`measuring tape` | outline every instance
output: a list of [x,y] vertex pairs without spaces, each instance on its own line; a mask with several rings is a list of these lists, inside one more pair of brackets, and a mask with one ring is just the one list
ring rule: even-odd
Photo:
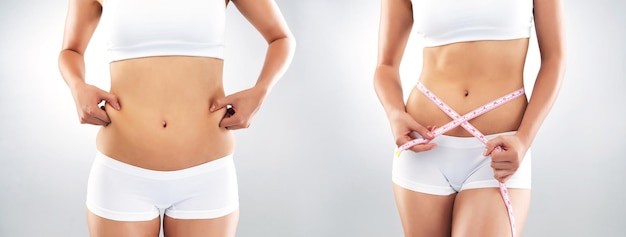
[[[416,86],[420,91],[436,105],[450,117],[454,119],[454,120],[432,131],[433,137],[441,135],[456,127],[461,126],[484,144],[488,143],[488,139],[481,132],[468,122],[468,121],[494,109],[508,102],[521,96],[525,93],[524,89],[522,88],[513,92],[488,103],[462,116],[457,113],[422,84],[418,83]],[[508,194],[508,190],[504,183],[499,182],[500,192],[508,212],[513,237],[516,237],[516,229],[512,205]],[[399,157],[401,152],[407,150],[416,145],[430,142],[430,140],[423,138],[419,138],[410,141],[397,148],[395,156]],[[495,151],[499,152],[503,151],[501,147],[496,147]]]

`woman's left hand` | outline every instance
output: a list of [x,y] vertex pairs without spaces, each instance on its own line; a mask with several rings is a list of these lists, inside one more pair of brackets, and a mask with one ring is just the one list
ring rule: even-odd
[[[214,112],[226,107],[227,109],[226,113],[220,122],[219,127],[231,130],[249,128],[252,118],[259,109],[266,94],[260,89],[254,87],[227,96],[216,100],[214,104],[210,108],[210,112]],[[228,108],[229,106],[233,107]]]
[[[528,149],[528,146],[524,144],[519,136],[515,135],[506,135],[504,136],[499,136],[491,140],[486,144],[487,148],[483,155],[487,156],[491,155],[491,166],[494,170],[494,178],[500,182],[505,183],[518,169]],[[497,147],[501,147],[501,151],[496,150]]]

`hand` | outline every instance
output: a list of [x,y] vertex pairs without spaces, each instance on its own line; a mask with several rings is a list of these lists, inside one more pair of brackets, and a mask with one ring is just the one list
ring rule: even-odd
[[80,124],[89,124],[107,126],[111,121],[103,107],[99,109],[98,104],[104,101],[112,106],[115,110],[120,110],[121,108],[117,97],[114,95],[89,84],[83,84],[73,88],[72,92],[79,118]]
[[[494,170],[494,178],[504,184],[518,169],[528,149],[528,148],[517,135],[507,135],[505,136],[499,136],[487,142],[487,148],[483,155],[487,156],[491,155],[492,163],[491,161],[491,166]],[[497,147],[501,147],[501,151],[496,150]]]
[[[398,147],[412,140],[417,138],[413,132],[416,132],[424,138],[430,140],[434,139],[434,135],[430,132],[435,129],[435,126],[429,126],[427,129],[418,123],[406,112],[403,111],[389,117],[390,121],[393,135],[395,139],[396,144]],[[428,143],[424,144],[419,144],[412,147],[409,149],[415,152],[418,152],[430,150],[435,147],[436,147],[436,143]]]
[[259,109],[266,94],[261,90],[254,88],[244,90],[217,100],[215,102],[210,108],[211,113],[217,111],[225,107],[230,106],[225,115],[220,122],[219,126],[226,129],[233,130],[247,128],[250,126],[251,120],[254,115]]

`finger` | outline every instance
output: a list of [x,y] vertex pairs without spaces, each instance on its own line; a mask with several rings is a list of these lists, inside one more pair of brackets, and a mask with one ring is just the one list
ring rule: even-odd
[[507,170],[500,170],[494,172],[494,178],[500,182],[502,183],[506,183],[506,181],[507,181],[512,177],[513,173]]
[[89,117],[92,117],[99,120],[105,124],[109,124],[110,123],[110,119],[105,111],[101,109],[96,106],[95,108],[91,108],[87,110],[87,113]]
[[108,122],[101,120],[97,118],[94,118],[94,119],[96,122],[92,124],[97,125],[105,126],[105,127],[109,125],[111,123],[109,122]]
[[414,146],[409,149],[412,151],[417,152],[421,152],[430,150],[436,147],[437,145],[434,143],[428,143],[426,144],[419,144]]
[[416,133],[414,132],[409,132],[409,133],[403,136],[400,136],[396,141],[396,145],[399,147],[415,139],[417,139]]
[[89,116],[84,116],[86,117],[81,118],[81,123],[84,124],[100,125],[105,126],[109,124],[97,118]]
[[227,96],[216,100],[215,101],[211,106],[209,110],[211,111],[209,112],[214,112],[223,108],[227,106],[225,105],[229,105],[232,103],[229,96]]
[[115,95],[102,90],[99,90],[100,94],[99,93],[99,97],[106,101],[106,103],[110,104],[114,109],[119,110],[121,109],[121,107],[117,96]]
[[492,151],[490,158],[492,162],[499,163],[513,163],[513,162],[516,158],[514,153],[506,151],[498,152],[496,148],[493,153]]
[[247,126],[239,125],[235,125],[233,126],[225,126],[224,128],[228,130],[233,130],[244,129],[248,128]]
[[483,154],[483,156],[487,156],[492,155],[492,153],[496,148],[497,147],[502,145],[503,144],[502,137],[499,136],[495,138],[488,141],[486,145],[486,149]]
[[499,180],[501,183],[506,183],[513,175],[514,174],[511,174],[507,175],[503,177]]
[[493,162],[504,162],[514,164],[519,164],[519,160],[517,156],[517,153],[513,151],[507,150],[498,151],[497,147],[493,152],[492,152],[490,157]]
[[410,125],[410,129],[416,132],[422,136],[423,138],[431,140],[434,139],[434,136],[430,130],[416,123],[413,123]]
[[431,126],[427,126],[427,129],[432,132],[433,131],[438,127],[434,125],[429,125]]
[[90,106],[88,105],[81,109],[79,109],[79,119],[80,123],[84,124],[88,124],[101,125],[108,124],[110,121],[107,115],[106,116],[106,112],[96,105],[94,106]]
[[244,129],[247,127],[241,126],[227,126],[229,127],[225,127],[225,129],[230,130],[235,130]]
[[491,167],[496,170],[511,170],[514,168],[514,164],[511,162],[506,161],[500,162],[493,162],[492,160],[491,165]]
[[224,117],[220,123],[219,127],[225,128],[231,130],[246,128],[248,127],[248,125],[242,117],[234,115],[230,117]]

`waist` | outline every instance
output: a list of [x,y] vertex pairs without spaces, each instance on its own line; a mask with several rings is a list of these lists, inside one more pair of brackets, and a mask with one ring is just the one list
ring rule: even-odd
[[[422,84],[459,114],[463,115],[491,101],[523,87],[523,70],[528,43],[528,39],[515,39],[517,40],[467,42],[428,48],[424,49],[424,63],[420,80]],[[518,130],[527,104],[526,96],[522,96],[507,103],[470,121],[468,121],[484,134],[493,134]],[[441,126],[448,122],[453,120],[420,91],[414,88],[409,96],[406,107],[407,111],[423,126]],[[460,127],[448,131],[445,135],[463,137],[472,135]]]
[[[209,112],[209,108],[216,100],[225,96],[222,84],[222,61],[209,58],[175,56],[177,57],[156,57],[127,60],[111,63],[111,93],[117,96],[121,106],[121,110],[117,111],[108,106],[104,107],[111,120],[110,128],[129,128],[162,134],[180,134],[188,131],[216,129],[225,111]],[[158,137],[158,134],[152,134]]]
[[[505,87],[488,85],[484,86],[474,85],[467,87],[445,83],[429,83],[426,87],[444,103],[448,105],[453,111],[462,116],[490,102],[515,91],[522,87],[509,86]],[[510,100],[496,108],[470,120],[469,123],[475,127],[482,133],[486,135],[514,131],[518,129],[524,114],[527,103],[526,96],[521,96],[517,98]],[[440,127],[453,120],[450,116],[443,111],[426,96],[415,87],[410,94],[406,104],[406,110],[415,120],[423,126],[435,126]],[[473,135],[460,126],[445,133],[447,136],[468,137]],[[516,87],[512,90],[508,87]]]
[[147,108],[135,110],[132,102],[127,101],[119,112],[107,105],[106,110],[111,120],[109,125],[100,129],[97,136],[97,147],[103,153],[115,159],[128,164],[153,170],[174,170],[183,169],[214,160],[232,153],[234,149],[234,139],[230,131],[219,127],[219,124],[225,113],[224,109],[213,113],[209,112],[206,106],[194,110],[180,109],[175,110]]
[[108,156],[125,163],[153,170],[174,170],[186,168],[213,160],[232,153],[234,141],[230,132],[218,126],[225,113],[225,109],[211,113],[208,107],[218,99],[224,97],[224,93],[221,80],[221,60],[187,57],[159,57],[155,58],[135,59],[111,63],[111,92],[118,97],[121,107],[119,111],[106,104],[105,109],[111,121],[109,125],[100,129],[97,139],[98,149]]

